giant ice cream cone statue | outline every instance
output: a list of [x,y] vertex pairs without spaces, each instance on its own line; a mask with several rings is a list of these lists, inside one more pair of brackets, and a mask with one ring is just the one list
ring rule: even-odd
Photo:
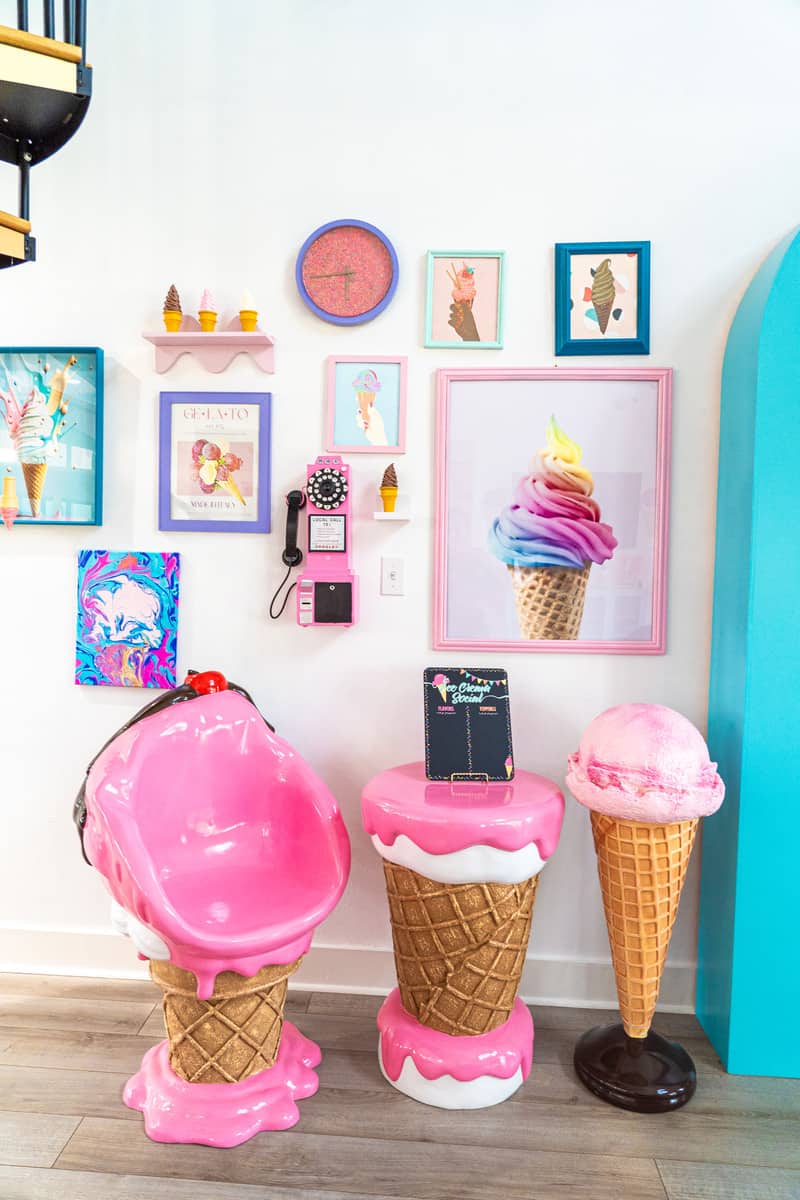
[[444,1108],[476,1108],[498,1103],[516,1091],[530,1071],[533,1046],[531,1014],[516,996],[527,950],[539,872],[557,845],[563,814],[563,796],[548,780],[518,772],[513,783],[461,784],[426,782],[423,764],[411,764],[380,774],[363,790],[362,822],[383,859],[398,983],[379,1013],[381,1068],[392,1086],[423,1102]]
[[582,449],[564,433],[552,416],[546,427],[547,446],[540,451],[532,473],[522,479],[515,492],[513,502],[502,511],[491,528],[489,543],[490,551],[509,567],[521,637],[526,640],[575,640],[579,637],[589,572],[593,563],[601,564],[610,559],[617,544],[610,525],[601,522],[599,504],[592,498],[594,483],[591,472],[581,463]]
[[[287,984],[310,945],[313,929],[338,903],[349,871],[349,841],[334,798],[301,757],[271,730],[246,692],[215,671],[189,674],[184,684],[147,705],[108,742],[90,766],[73,810],[86,860],[101,873],[113,898],[113,924],[133,940],[162,993],[167,1039],[149,1051],[123,1091],[124,1103],[144,1114],[146,1132],[156,1141],[233,1146],[264,1130],[288,1128],[300,1118],[296,1102],[315,1094],[320,1050],[283,1017]],[[167,782],[176,789],[174,801],[165,809],[158,796]]]
[[693,1064],[683,1049],[651,1031],[665,960],[699,819],[713,813],[721,805],[725,789],[701,735],[688,720],[670,708],[652,704],[626,704],[605,711],[588,726],[577,752],[570,757],[566,783],[577,800],[589,809],[623,1026],[602,1027],[585,1034],[575,1051],[575,1067],[585,1086],[611,1103],[640,1111],[660,1111],[686,1104],[694,1092],[696,1077]]
[[601,332],[605,334],[611,313],[616,292],[614,276],[611,270],[610,259],[606,258],[597,267],[592,278],[592,285],[591,290],[592,302]]

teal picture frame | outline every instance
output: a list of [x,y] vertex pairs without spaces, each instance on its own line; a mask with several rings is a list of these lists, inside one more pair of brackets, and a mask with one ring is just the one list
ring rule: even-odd
[[[104,354],[102,348],[89,346],[1,346],[0,351],[0,479],[10,467],[15,477],[20,505],[14,524],[33,526],[101,526],[103,522],[104,374]],[[59,369],[72,369],[69,359],[77,358],[74,377],[63,388],[65,432],[56,435],[62,440],[61,453],[68,451],[66,463],[56,458],[49,464],[41,502],[46,510],[51,508],[54,497],[73,505],[79,504],[89,508],[89,514],[84,518],[50,515],[45,511],[36,516],[23,510],[32,506],[9,426],[15,403],[23,406],[37,377],[44,376],[43,391],[48,400],[52,392],[52,382]],[[81,359],[93,360],[94,383],[91,388],[91,396],[75,396],[76,384],[83,382],[89,391],[89,379],[79,381]],[[91,476],[80,495],[76,491],[76,462],[89,452],[92,456]],[[68,494],[58,490],[68,481]]]
[[[482,350],[503,348],[504,295],[505,283],[505,251],[468,251],[430,250],[427,254],[426,283],[426,298],[424,347],[433,349]],[[434,293],[436,282],[436,262],[442,259],[456,261],[496,259],[498,263],[496,309],[494,336],[491,340],[482,338],[476,340],[460,337],[456,334],[451,340],[434,337]],[[451,316],[455,306],[451,303]],[[452,325],[452,319],[447,324]]]
[[[620,242],[556,243],[555,251],[555,356],[587,356],[650,355],[650,265],[651,243],[647,241]],[[571,332],[571,260],[574,255],[591,255],[606,256],[624,254],[637,256],[636,311],[636,335],[629,338],[611,337],[604,341],[596,337],[575,339]]]

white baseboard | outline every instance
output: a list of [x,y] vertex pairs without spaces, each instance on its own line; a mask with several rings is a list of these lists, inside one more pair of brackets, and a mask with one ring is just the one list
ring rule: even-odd
[[[92,977],[147,978],[146,964],[137,958],[129,940],[105,931],[61,931],[37,929],[0,928],[0,971]],[[610,962],[602,959],[546,958],[532,956],[527,960],[519,993],[526,1002],[570,1007],[615,1008],[617,1003],[613,972]],[[292,983],[303,990],[334,991],[385,995],[395,984],[394,962],[391,950],[314,944]],[[694,1012],[695,964],[667,962],[663,975],[658,1008],[674,1012]]]

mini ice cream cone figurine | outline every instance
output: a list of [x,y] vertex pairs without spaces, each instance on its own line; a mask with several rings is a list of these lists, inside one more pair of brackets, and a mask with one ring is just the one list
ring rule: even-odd
[[13,475],[9,471],[3,478],[2,496],[0,498],[0,514],[6,529],[11,530],[18,514],[19,506],[15,480]]
[[395,512],[396,501],[399,489],[396,471],[393,462],[386,469],[383,475],[380,491],[384,512],[391,513]]
[[602,564],[611,558],[618,543],[610,526],[600,521],[600,505],[593,499],[594,481],[591,472],[581,464],[582,450],[558,425],[553,415],[545,428],[547,444],[539,453],[533,472],[519,483],[511,504],[499,514],[490,532],[489,547],[492,553],[509,567],[521,637],[527,640],[578,640],[591,564]]
[[258,313],[253,295],[249,289],[245,289],[241,297],[239,314],[241,329],[245,332],[253,332],[256,328],[258,317]]
[[714,813],[723,802],[724,786],[701,735],[687,719],[670,708],[653,704],[626,704],[607,710],[590,723],[568,765],[567,785],[578,802],[589,808],[622,1022],[588,1031],[577,1045],[573,1061],[580,1080],[595,1094],[614,1105],[640,1112],[667,1111],[684,1105],[694,1094],[697,1078],[692,1060],[680,1045],[667,1041],[651,1029],[665,960],[699,819]]
[[209,289],[204,289],[201,298],[198,316],[202,332],[214,332],[217,320],[217,311],[214,299]]
[[593,277],[591,290],[592,302],[601,332],[605,334],[616,293],[615,282],[611,267],[609,258],[605,258],[595,270]]
[[183,316],[179,294],[175,285],[171,284],[165,299],[163,309],[163,318],[165,327],[168,333],[172,333],[179,332],[181,325]]

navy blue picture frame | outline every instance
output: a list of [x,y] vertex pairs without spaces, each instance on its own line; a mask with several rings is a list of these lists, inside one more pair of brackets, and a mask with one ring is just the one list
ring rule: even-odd
[[[387,236],[377,227],[358,219],[338,219],[323,225],[312,232],[303,244],[298,254],[295,270],[296,283],[300,295],[307,307],[316,315],[327,322],[342,326],[350,326],[365,323],[377,317],[390,303],[395,293],[399,279],[399,265],[396,251]],[[340,227],[354,227],[363,229],[375,235],[385,246],[390,256],[392,267],[392,278],[388,290],[379,303],[365,313],[348,316],[339,316],[322,309],[313,301],[304,284],[302,271],[304,258],[311,245],[326,232]]]
[[[650,351],[650,255],[651,243],[647,241],[630,242],[559,243],[555,244],[555,355],[563,356],[649,355]],[[636,253],[638,258],[637,281],[637,336],[633,338],[611,338],[604,340],[593,338],[578,339],[570,337],[570,294],[571,258],[573,254],[613,254]]]

